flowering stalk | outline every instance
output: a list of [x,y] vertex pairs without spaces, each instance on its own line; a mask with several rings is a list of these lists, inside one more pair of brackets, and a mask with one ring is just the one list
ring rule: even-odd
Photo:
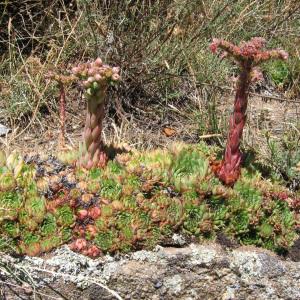
[[65,147],[65,132],[66,134],[65,125],[66,115],[65,111],[66,107],[66,102],[65,85],[72,83],[74,79],[74,76],[69,76],[56,73],[58,72],[50,71],[47,75],[46,77],[57,82],[59,89],[60,93],[59,100],[60,104],[59,105],[60,125],[60,129],[59,146],[62,149],[66,148]]
[[64,84],[61,82],[59,82],[60,94],[60,121],[61,125],[60,136],[60,145],[63,149],[65,146],[65,122],[66,116],[65,111],[66,101]]
[[73,68],[72,71],[75,76],[83,80],[83,86],[85,90],[85,96],[87,100],[87,113],[83,137],[85,147],[82,155],[78,161],[78,165],[88,169],[95,167],[104,167],[106,164],[108,159],[101,139],[102,125],[104,117],[104,111],[106,100],[107,89],[110,83],[119,81],[119,68],[102,64],[102,60],[98,57],[94,62],[83,64]]
[[256,37],[247,42],[243,42],[238,46],[223,40],[214,39],[210,46],[211,52],[216,53],[218,48],[224,51],[222,55],[224,57],[228,56],[233,58],[240,68],[240,72],[237,83],[233,114],[230,118],[228,138],[224,157],[222,162],[216,172],[217,175],[222,182],[227,185],[233,185],[239,177],[242,157],[242,155],[239,148],[246,119],[246,112],[248,100],[248,91],[251,83],[262,79],[262,72],[256,67],[261,63],[271,59],[280,59],[285,60],[288,58],[288,54],[282,50],[264,50],[265,44],[265,39],[258,37]]

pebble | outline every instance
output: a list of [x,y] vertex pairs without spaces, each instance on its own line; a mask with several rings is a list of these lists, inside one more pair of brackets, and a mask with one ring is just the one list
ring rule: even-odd
[[11,129],[0,123],[0,136],[4,136],[10,132],[11,130]]

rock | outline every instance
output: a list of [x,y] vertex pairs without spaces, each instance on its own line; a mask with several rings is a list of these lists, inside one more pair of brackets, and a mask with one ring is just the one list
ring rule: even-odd
[[11,130],[12,129],[8,128],[2,124],[0,122],[0,136],[4,136],[10,132]]
[[[14,273],[22,276],[22,270],[26,270],[26,276],[21,278],[30,278],[35,284],[34,292],[38,293],[47,294],[49,298],[77,300],[95,299],[99,300],[120,299],[170,300],[175,299],[189,300],[204,299],[220,299],[224,300],[245,299],[253,300],[268,299],[286,299],[293,300],[300,299],[300,262],[285,260],[271,252],[253,247],[242,247],[231,250],[223,248],[219,245],[214,244],[200,245],[192,244],[183,248],[165,247],[157,246],[153,252],[144,250],[125,255],[118,255],[114,257],[108,255],[94,260],[71,251],[65,246],[55,251],[51,257],[39,258],[25,257],[24,259],[8,257],[8,261],[17,269]],[[1,285],[7,299],[31,299],[25,289],[16,289],[20,298],[16,298],[7,285]],[[13,278],[7,279],[12,284],[16,284]],[[45,296],[38,295],[43,299],[49,299]]]

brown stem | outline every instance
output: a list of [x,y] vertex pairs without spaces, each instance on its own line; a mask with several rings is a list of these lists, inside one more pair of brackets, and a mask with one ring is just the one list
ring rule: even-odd
[[104,102],[105,95],[105,91],[101,91],[99,94],[89,97],[88,102],[87,112],[84,133],[85,152],[83,153],[81,158],[79,161],[79,165],[88,169],[95,167],[104,167],[106,164],[108,159],[107,155],[104,150],[103,144],[101,140],[102,124],[104,117],[105,100]]
[[234,109],[233,115],[230,118],[230,126],[226,148],[224,158],[222,162],[221,167],[217,174],[220,180],[227,185],[233,185],[236,181],[240,174],[240,170],[242,155],[239,148],[242,136],[243,130],[246,120],[246,113],[248,98],[248,89],[250,84],[250,80],[251,66],[244,66],[238,80],[237,90],[235,98]]
[[65,112],[66,101],[64,85],[62,82],[59,82],[60,94],[60,133],[60,139],[59,144],[61,148],[64,148],[65,146],[65,121],[66,117]]

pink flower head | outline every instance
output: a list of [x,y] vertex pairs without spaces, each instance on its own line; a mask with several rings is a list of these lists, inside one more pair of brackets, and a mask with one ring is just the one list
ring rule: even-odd
[[[249,63],[253,66],[259,63],[266,61],[270,59],[279,59],[286,60],[288,57],[288,53],[283,50],[263,50],[266,44],[266,40],[261,37],[253,37],[250,41],[246,42],[242,42],[237,46],[231,43],[224,40],[217,39],[213,39],[213,41],[210,46],[211,51],[216,54],[217,48],[223,49],[227,55],[231,56],[238,62],[243,62],[247,61]],[[226,56],[223,55],[222,58]]]

